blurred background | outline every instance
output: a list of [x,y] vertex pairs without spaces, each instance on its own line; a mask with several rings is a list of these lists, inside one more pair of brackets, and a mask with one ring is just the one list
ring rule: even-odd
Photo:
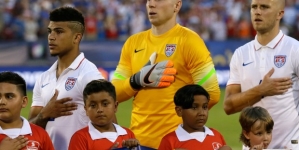
[[[86,29],[84,38],[81,44],[80,49],[88,59],[95,63],[106,78],[110,79],[118,62],[122,46],[125,40],[131,35],[150,28],[145,7],[146,0],[0,0],[0,71],[13,71],[17,72],[23,76],[27,82],[29,97],[31,97],[35,80],[42,72],[46,70],[56,61],[56,57],[50,57],[48,52],[47,39],[47,31],[49,12],[53,9],[62,6],[70,6],[75,7],[84,13]],[[219,84],[222,88],[222,94],[221,99],[217,105],[210,111],[210,117],[207,125],[216,129],[223,133],[228,144],[235,149],[241,149],[241,144],[238,139],[241,131],[238,121],[238,114],[227,116],[224,112],[222,107],[225,85],[229,76],[229,65],[230,59],[235,49],[249,41],[254,39],[255,33],[252,27],[250,19],[250,4],[251,0],[183,0],[183,5],[177,19],[180,24],[191,29],[200,35],[205,42],[212,55],[216,67]],[[281,24],[281,30],[286,34],[297,39],[299,38],[299,0],[286,0],[285,14]],[[129,126],[131,109],[131,100],[121,104],[117,116],[121,125],[125,126]],[[23,113],[23,117],[28,117],[30,106],[27,106]]]

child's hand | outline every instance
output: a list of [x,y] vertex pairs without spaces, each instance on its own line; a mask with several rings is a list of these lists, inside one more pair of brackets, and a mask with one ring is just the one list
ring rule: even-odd
[[226,145],[225,145],[220,148],[218,149],[221,150],[232,150],[231,147],[230,147]]
[[27,138],[23,136],[18,136],[17,138],[13,139],[12,139],[8,137],[4,138],[1,142],[0,145],[0,149],[3,150],[19,150],[26,146],[27,144],[28,138]]
[[263,147],[263,143],[259,144],[261,145],[255,145],[250,148],[250,150],[263,150],[264,146]]
[[123,147],[134,148],[132,147],[137,147],[139,145],[139,141],[136,139],[126,139],[128,140],[123,140],[122,145]]

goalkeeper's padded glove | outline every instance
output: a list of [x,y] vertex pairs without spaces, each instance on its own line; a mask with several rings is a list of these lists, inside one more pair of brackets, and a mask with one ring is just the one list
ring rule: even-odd
[[141,70],[132,76],[131,76],[130,80],[130,84],[133,89],[140,89],[143,87],[167,87],[169,86],[174,82],[177,71],[174,67],[173,69],[174,64],[171,60],[167,60],[158,63],[144,66]]

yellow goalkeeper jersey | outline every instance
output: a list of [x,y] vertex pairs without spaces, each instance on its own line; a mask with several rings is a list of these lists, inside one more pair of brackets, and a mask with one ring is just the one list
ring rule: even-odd
[[[175,105],[173,101],[174,95],[177,90],[183,86],[189,84],[198,84],[204,87],[210,95],[209,109],[219,101],[220,91],[213,62],[209,52],[205,45],[203,40],[194,32],[178,24],[167,32],[158,36],[153,35],[151,29],[131,36],[125,43],[122,49],[119,63],[114,74],[112,81],[116,89],[117,99],[120,102],[127,100],[134,96],[130,128],[134,133],[137,139],[140,141],[141,145],[153,148],[158,148],[160,142],[163,136],[168,133],[175,130],[180,123],[182,123],[182,119],[177,116],[175,110]],[[168,87],[164,88],[151,88],[145,87],[138,91],[131,88],[129,80],[132,75],[140,71],[140,70],[149,60],[150,55],[155,52],[157,53],[156,63],[166,60],[172,60],[177,71],[178,72],[175,78],[175,82]]]

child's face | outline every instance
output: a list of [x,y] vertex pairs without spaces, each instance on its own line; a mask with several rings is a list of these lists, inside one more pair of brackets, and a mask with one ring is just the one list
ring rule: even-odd
[[273,131],[269,132],[266,131],[264,126],[260,120],[257,120],[253,125],[250,132],[248,133],[245,132],[247,131],[243,131],[244,136],[250,141],[250,146],[252,147],[256,145],[263,145],[264,150],[266,148],[267,148],[272,139],[272,132]]
[[204,131],[203,127],[207,121],[208,115],[208,100],[205,96],[201,95],[195,95],[194,97],[194,101],[192,105],[192,108],[187,109],[183,109],[179,108],[179,109],[176,108],[177,113],[183,120],[183,127],[187,132],[192,133],[190,132]]
[[118,103],[110,96],[108,92],[102,91],[103,92],[94,93],[90,95],[87,96],[85,108],[87,116],[89,116],[90,119],[93,125],[99,127],[99,128],[104,127],[110,126],[117,110],[117,107]]
[[9,123],[14,121],[20,118],[21,109],[25,107],[26,107],[28,101],[26,96],[23,96],[18,89],[16,85],[2,82],[1,84],[0,82],[0,120],[3,122]]

